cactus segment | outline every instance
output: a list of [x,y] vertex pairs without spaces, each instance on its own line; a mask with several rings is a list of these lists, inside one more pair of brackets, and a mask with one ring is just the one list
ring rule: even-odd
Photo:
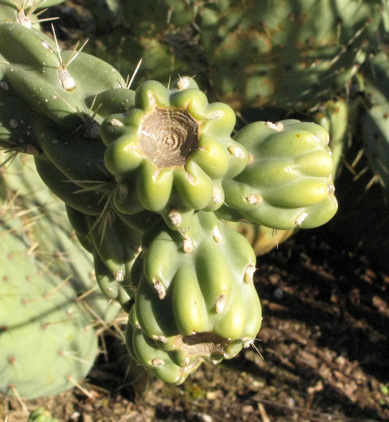
[[75,292],[66,282],[53,274],[49,274],[29,251],[29,246],[18,233],[21,227],[17,225],[18,219],[13,216],[0,230],[0,258],[1,262],[0,291],[0,365],[1,369],[0,390],[3,394],[13,394],[30,399],[47,395],[54,395],[61,391],[74,387],[74,383],[82,380],[88,373],[94,361],[98,349],[96,333],[92,327],[92,317],[77,299]]
[[373,75],[369,78],[365,78],[366,91],[370,102],[370,106],[365,115],[363,123],[363,144],[368,160],[369,166],[378,180],[385,188],[387,192],[389,189],[389,138],[388,134],[389,122],[388,118],[389,114],[389,103],[388,99],[389,87],[388,79],[389,71],[389,60],[386,52],[381,51],[375,58],[372,64],[373,68]]
[[[159,358],[164,362],[174,362],[179,368],[190,368],[194,363],[196,368],[200,361],[219,361],[224,358],[230,359],[257,336],[261,323],[261,306],[252,280],[256,259],[254,252],[249,244],[240,234],[226,226],[211,212],[197,212],[191,220],[191,224],[183,234],[175,230],[163,229],[147,243],[145,251],[137,258],[142,264],[133,266],[138,269],[131,278],[140,277],[134,305],[130,316],[131,334],[127,338],[129,350],[133,350],[138,359],[155,373],[151,360]],[[136,339],[144,345],[145,349],[140,351],[134,343]],[[191,247],[185,247],[185,239],[190,239]],[[185,377],[173,382],[181,384],[188,374],[182,369],[186,373]],[[178,368],[166,371],[172,376]],[[139,274],[139,268],[143,268],[143,273]],[[161,379],[168,379],[165,373]]]
[[87,231],[84,231],[84,238],[88,245],[93,255],[97,281],[102,291],[109,299],[113,299],[119,302],[122,306],[124,310],[128,312],[133,300],[133,290],[134,284],[131,276],[131,272],[134,262],[140,251],[141,237],[141,232],[125,224],[116,214],[112,214],[105,216],[105,220],[100,220],[100,217],[84,216],[87,226]]
[[69,206],[79,211],[88,215],[98,215],[102,213],[105,203],[105,195],[102,193],[95,190],[83,190],[77,185],[68,179],[54,164],[41,154],[41,155],[34,157],[35,161],[35,165],[38,173],[41,178],[51,191]]
[[[83,115],[87,114],[93,99],[99,94],[109,89],[119,89],[125,87],[125,82],[117,70],[105,62],[80,51],[60,51],[58,45],[51,39],[39,31],[25,28],[19,24],[0,24],[0,52],[9,63],[6,69],[6,81],[11,85],[12,89],[32,107],[45,115],[55,122],[69,129],[77,130],[83,122]],[[95,118],[98,122],[102,120],[96,112]]]
[[[49,122],[50,123],[36,125],[35,130],[38,143],[44,153],[51,162],[55,164],[59,171],[63,173],[65,177],[80,187],[89,189],[93,188],[93,183],[97,186],[102,186],[106,183],[109,191],[109,181],[113,178],[105,171],[104,164],[104,158],[105,146],[100,142],[95,142],[91,146],[91,140],[81,135],[75,134],[70,139],[68,133]],[[73,158],[77,156],[77,161]]]
[[[107,305],[107,301],[98,290],[93,275],[93,262],[88,252],[82,250],[75,237],[72,226],[64,219],[65,205],[49,191],[40,179],[35,168],[33,158],[27,155],[15,157],[10,167],[3,168],[0,189],[0,197],[4,204],[11,204],[18,210],[22,209],[24,218],[22,230],[26,232],[30,247],[34,245],[33,255],[44,267],[49,272],[54,273],[59,277],[67,280],[77,294],[84,296],[82,303],[93,310],[94,315],[107,323],[111,322],[117,315],[120,307],[113,303]],[[80,218],[82,214],[72,209],[72,225],[75,221],[74,214],[77,214],[78,221],[74,228],[78,237],[80,231],[83,235],[88,229],[85,222]],[[3,210],[9,209],[10,205],[4,205]],[[91,252],[90,248],[86,247],[87,251]]]
[[329,146],[331,150],[333,162],[334,164],[332,174],[334,181],[341,167],[342,159],[347,147],[349,135],[349,125],[350,107],[347,101],[341,99],[335,101],[331,100],[325,103],[319,112],[315,115],[317,123],[327,130],[330,136],[330,142]]
[[28,106],[11,92],[8,82],[0,81],[0,147],[9,150],[19,151],[29,153],[29,148],[37,153],[40,149],[33,130],[36,122],[40,117]]
[[[229,107],[221,103],[208,104],[206,96],[200,91],[191,78],[181,78],[168,89],[156,81],[147,81],[139,86],[135,94],[135,108],[126,114],[109,116],[102,124],[102,138],[107,147],[105,158],[106,167],[116,178],[120,187],[116,196],[119,200],[122,192],[122,204],[118,201],[119,212],[130,214],[139,211],[139,207],[132,208],[131,204],[137,203],[149,211],[168,214],[173,208],[182,212],[205,209],[211,211],[220,207],[223,199],[221,180],[226,177],[232,177],[241,172],[247,163],[247,154],[245,148],[232,139],[231,135],[235,122],[235,115]],[[126,191],[131,192],[130,209],[126,210]]]
[[[54,41],[44,33],[37,29],[29,29],[17,23],[0,23],[0,52],[6,61],[15,66],[31,68],[39,72],[52,68],[56,69],[58,65],[58,58],[55,53],[56,49]],[[15,68],[11,67],[9,72],[13,72]]]
[[224,181],[225,205],[218,212],[219,216],[226,219],[239,218],[239,214],[253,223],[276,229],[310,228],[326,223],[336,212],[337,206],[332,179],[333,163],[331,153],[328,147],[329,137],[323,127],[313,123],[304,123],[294,120],[275,123],[256,122],[246,126],[235,135],[235,139],[247,148],[251,158],[245,170],[233,179]]
[[216,97],[221,98],[235,109],[269,106],[274,106],[289,110],[306,110],[344,90],[370,53],[379,42],[378,31],[387,18],[382,2],[351,0],[345,4],[343,0],[325,0],[318,2],[307,0],[298,0],[291,2],[280,0],[269,0],[264,8],[258,0],[238,1],[229,1],[205,4],[196,22],[200,29],[200,40],[210,72],[209,77]]

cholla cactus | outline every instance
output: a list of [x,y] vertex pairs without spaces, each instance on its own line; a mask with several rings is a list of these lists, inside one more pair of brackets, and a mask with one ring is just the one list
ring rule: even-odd
[[324,224],[336,211],[331,174],[333,170],[327,132],[318,125],[294,120],[273,124],[257,122],[247,126],[233,136],[236,117],[230,106],[220,102],[210,102],[192,78],[183,76],[168,87],[152,79],[143,83],[134,91],[130,89],[118,71],[107,63],[78,49],[62,52],[57,42],[37,29],[24,26],[16,21],[0,23],[0,96],[7,106],[1,108],[0,145],[13,154],[23,152],[33,154],[37,172],[43,181],[65,204],[67,215],[82,246],[92,255],[98,285],[107,298],[118,302],[128,314],[127,343],[130,354],[166,382],[180,383],[204,361],[216,363],[233,357],[243,348],[252,344],[261,325],[261,306],[253,281],[256,264],[255,252],[243,236],[225,224],[222,219],[237,221],[248,220],[253,224],[279,229],[309,228]]

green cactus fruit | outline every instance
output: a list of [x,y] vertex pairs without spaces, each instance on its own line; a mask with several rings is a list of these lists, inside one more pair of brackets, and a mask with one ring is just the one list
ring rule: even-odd
[[333,162],[328,145],[329,141],[328,132],[316,123],[304,123],[297,120],[285,120],[275,123],[256,122],[246,126],[233,137],[249,151],[250,157],[248,167],[233,179],[223,181],[225,204],[218,212],[219,216],[229,220],[246,219],[253,223],[276,229],[310,228],[319,226],[331,219],[337,210],[337,206],[332,179]]
[[[40,31],[26,28],[18,24],[4,24],[0,25],[0,53],[9,64],[6,67],[5,80],[16,93],[33,108],[58,124],[74,131],[79,130],[80,126],[94,121],[99,122],[98,110],[93,113],[90,109],[96,96],[104,91],[115,88],[119,89],[127,86],[120,73],[107,63],[95,57],[78,50],[60,51],[57,43]],[[92,130],[92,139],[99,136]]]
[[220,184],[224,177],[232,177],[242,171],[248,161],[245,149],[230,137],[235,123],[235,115],[229,107],[221,103],[209,104],[206,97],[191,78],[183,77],[170,89],[155,81],[144,82],[136,91],[135,107],[129,114],[109,116],[102,124],[102,137],[107,146],[105,161],[108,171],[116,177],[117,185],[113,202],[120,213],[134,214],[144,209],[154,212],[170,212],[173,208],[183,212],[193,210],[215,210],[223,204],[223,192]]
[[101,116],[105,118],[112,114],[121,113],[125,113],[129,111],[134,108],[135,102],[135,91],[125,88],[112,88],[97,94],[95,101],[94,99],[95,107],[100,117]]
[[[131,336],[127,338],[138,359],[168,382],[181,383],[191,371],[192,366],[198,367],[199,359],[214,362],[234,357],[243,347],[247,347],[254,341],[261,324],[261,307],[253,282],[256,260],[255,253],[246,239],[234,230],[230,229],[209,212],[199,212],[192,218],[190,227],[181,233],[167,228],[152,237],[150,243],[146,242],[146,251],[139,256],[140,266],[136,262],[133,267],[133,280],[139,280],[134,308],[136,323],[132,323],[133,329]],[[168,356],[166,362],[169,367],[174,363],[173,368],[169,370],[163,366],[165,361],[164,356]],[[159,361],[158,368],[153,368],[153,362]],[[147,344],[144,349],[138,344]]]
[[258,107],[271,105],[290,110],[308,109],[344,90],[368,55],[377,44],[377,33],[382,21],[388,18],[388,10],[380,0],[367,1],[351,0],[323,0],[314,2],[310,0],[298,0],[291,2],[280,0],[270,0],[264,5],[259,0],[230,1],[207,4],[198,16],[197,24],[200,29],[200,37],[210,72],[210,78],[216,97],[221,98],[235,109],[246,107]]
[[3,215],[3,224],[1,225],[0,244],[0,365],[1,369],[0,390],[3,394],[13,394],[30,399],[47,395],[53,395],[72,387],[87,375],[94,361],[98,349],[96,333],[92,327],[95,318],[85,309],[72,288],[66,281],[53,274],[46,272],[44,267],[34,257],[24,239],[23,227],[14,216],[8,217]]
[[131,357],[150,371],[153,375],[167,383],[178,384],[182,384],[190,374],[196,371],[203,361],[199,356],[191,360],[191,363],[184,366],[177,364],[171,357],[172,353],[167,352],[158,347],[157,343],[143,334],[136,318],[135,308],[133,307],[130,312],[130,317],[126,329],[126,338],[127,348]]

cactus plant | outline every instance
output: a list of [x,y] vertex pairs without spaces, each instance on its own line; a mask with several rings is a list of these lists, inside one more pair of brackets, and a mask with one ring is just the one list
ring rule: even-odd
[[[192,77],[183,76],[168,87],[154,80],[147,80],[132,90],[117,70],[106,62],[82,51],[83,47],[61,51],[54,31],[52,38],[38,29],[13,22],[0,22],[0,95],[10,106],[1,113],[0,145],[8,150],[12,157],[21,152],[32,153],[38,176],[64,202],[67,215],[82,246],[92,255],[97,283],[107,299],[117,301],[128,314],[127,341],[130,354],[166,382],[180,383],[204,361],[215,363],[234,357],[241,349],[252,344],[261,325],[261,306],[253,281],[256,264],[255,252],[246,239],[221,220],[240,221],[246,219],[269,230],[316,227],[328,221],[336,211],[331,175],[333,168],[327,132],[317,124],[286,120],[275,124],[256,122],[246,126],[233,136],[236,119],[233,109],[223,102],[210,102]],[[186,2],[168,1],[177,13],[183,5],[183,15],[173,17],[175,22],[192,20],[192,8],[186,16]],[[16,118],[19,106],[25,113],[25,119]],[[77,339],[76,344],[84,351],[82,340]]]

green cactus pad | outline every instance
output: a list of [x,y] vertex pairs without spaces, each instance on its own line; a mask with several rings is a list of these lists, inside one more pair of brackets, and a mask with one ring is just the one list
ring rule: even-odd
[[218,212],[219,216],[229,220],[246,219],[253,223],[277,229],[310,228],[319,226],[331,219],[337,210],[337,206],[332,179],[333,164],[331,153],[328,147],[329,138],[325,129],[314,123],[303,123],[297,120],[288,120],[275,123],[256,122],[246,126],[237,133],[234,138],[248,149],[250,156],[249,163],[244,171],[233,179],[224,181],[225,205]]
[[106,118],[102,125],[102,137],[107,146],[105,157],[106,168],[118,179],[114,202],[120,212],[130,214],[139,212],[142,208],[154,212],[170,212],[173,208],[183,212],[191,210],[213,210],[219,208],[223,201],[221,179],[234,176],[243,170],[247,162],[247,155],[245,149],[230,137],[235,123],[235,115],[229,107],[221,103],[209,104],[206,97],[191,78],[182,78],[169,90],[156,81],[149,81],[144,83],[136,90],[135,103],[136,108],[124,115],[114,115]]
[[77,300],[74,290],[63,280],[52,274],[45,273],[45,269],[34,260],[33,254],[29,253],[19,228],[19,235],[10,235],[10,228],[6,225],[1,228],[0,257],[1,262],[0,291],[0,365],[1,369],[0,390],[3,394],[13,394],[30,399],[41,396],[52,395],[72,387],[87,375],[97,354],[97,336],[91,324],[94,318]]
[[119,313],[120,307],[114,302],[108,303],[102,293],[98,290],[94,275],[93,259],[87,251],[82,250],[73,230],[79,230],[78,226],[72,227],[74,219],[69,223],[65,217],[65,205],[49,191],[40,178],[36,171],[33,158],[27,155],[19,156],[13,160],[11,166],[2,169],[2,176],[0,182],[0,202],[6,204],[10,202],[16,207],[21,210],[25,220],[25,224],[30,227],[28,235],[30,243],[35,245],[34,256],[49,271],[56,274],[63,279],[67,278],[75,293],[80,296],[84,296],[83,304],[92,309],[96,316],[106,323],[110,323]]
[[93,114],[92,120],[101,121],[97,111],[93,112],[89,109],[99,94],[110,89],[120,89],[126,86],[125,82],[117,70],[104,61],[80,51],[73,50],[61,51],[55,42],[49,37],[37,30],[26,28],[18,24],[4,23],[0,27],[0,53],[8,63],[5,73],[5,80],[15,92],[33,108],[39,111],[58,124],[67,128],[71,128],[75,131]]

